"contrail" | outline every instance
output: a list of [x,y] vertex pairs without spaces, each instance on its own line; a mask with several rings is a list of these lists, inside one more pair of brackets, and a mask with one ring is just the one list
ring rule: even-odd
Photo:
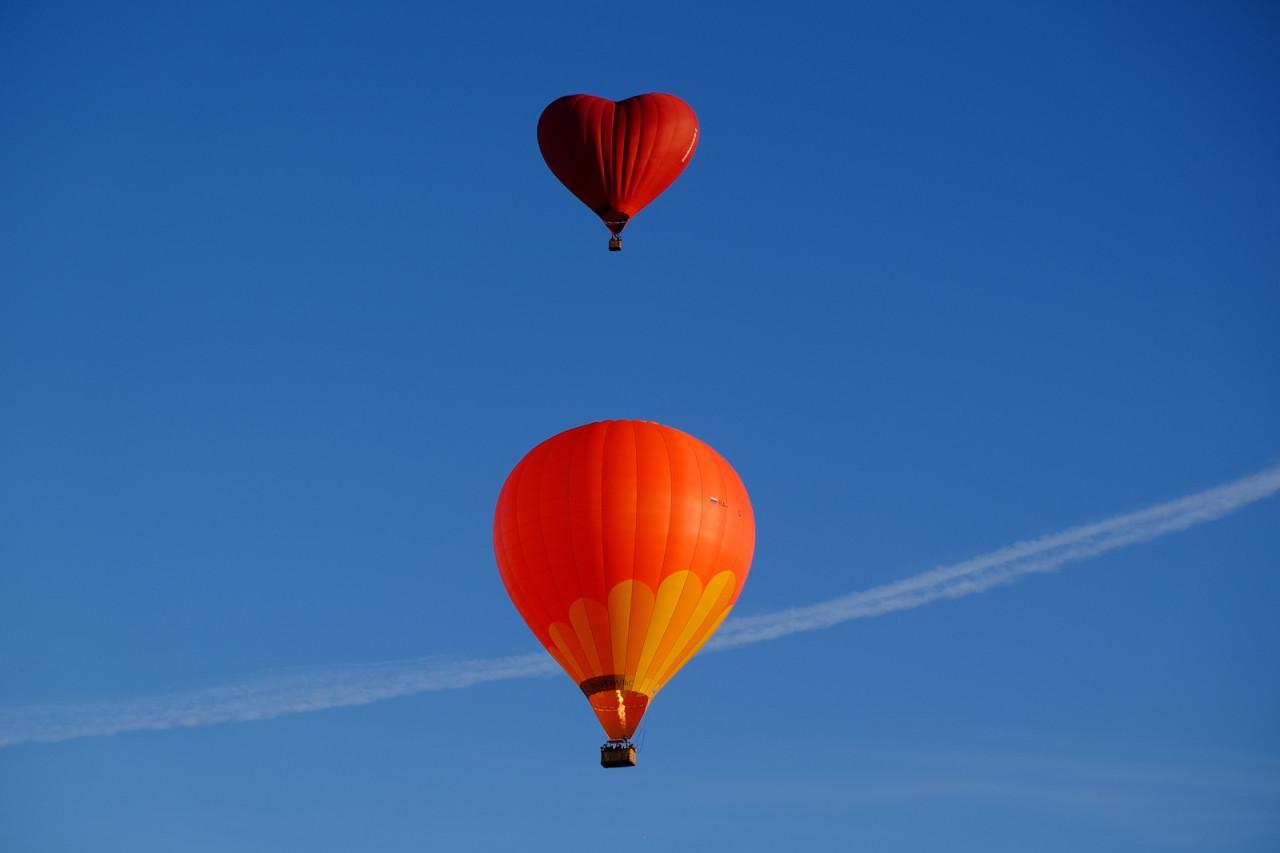
[[290,714],[367,704],[385,699],[433,691],[459,689],[486,682],[549,675],[560,670],[544,652],[516,656],[479,659],[424,658],[411,660],[273,671],[254,678],[214,687],[129,700],[60,705],[29,706],[0,709],[0,747],[36,742],[52,742],[133,731],[166,729],[267,719]]
[[917,607],[942,598],[959,598],[1012,582],[1028,574],[1052,572],[1067,563],[1089,558],[1129,545],[1148,541],[1221,517],[1280,491],[1280,465],[1193,495],[1035,539],[1028,540],[948,566],[944,566],[898,581],[811,605],[796,607],[758,616],[734,619],[723,626],[706,648],[725,649],[771,639],[793,633],[830,627],[844,622]]
[[[470,659],[425,658],[403,661],[270,672],[254,678],[220,686],[132,700],[0,708],[0,747],[121,733],[267,719],[295,713],[366,704],[385,699],[433,691],[461,689],[481,683],[551,675],[559,670],[542,652],[517,656]],[[939,567],[902,580],[822,602],[728,621],[708,645],[709,650],[727,649],[916,607],[944,598],[959,598],[1127,546],[1148,541],[1220,518],[1280,491],[1279,464],[1219,486],[1172,501],[1018,543],[955,564]]]

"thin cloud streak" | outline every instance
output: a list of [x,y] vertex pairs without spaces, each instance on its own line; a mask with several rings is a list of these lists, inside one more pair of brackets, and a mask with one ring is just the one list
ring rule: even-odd
[[0,748],[25,743],[62,741],[75,738],[112,735],[128,731],[157,730],[269,719],[291,714],[368,704],[381,700],[433,691],[460,689],[488,682],[550,675],[560,670],[545,653],[482,659],[447,659],[433,658],[268,672],[254,678],[215,687],[129,700],[62,705],[28,706],[0,710]]
[[[517,656],[463,660],[434,658],[275,672],[227,685],[132,700],[0,709],[0,747],[122,733],[268,719],[290,714],[367,704],[386,699],[435,691],[461,689],[483,683],[552,675],[559,670],[542,652]],[[899,581],[814,604],[728,621],[707,646],[708,650],[723,650],[916,607],[942,599],[963,597],[1133,544],[1150,541],[1219,518],[1280,492],[1280,465],[1189,496],[1013,545],[955,564],[942,566]]]
[[816,630],[855,620],[916,607],[941,599],[963,597],[1015,581],[1028,574],[1053,572],[1066,564],[1153,539],[1217,519],[1280,491],[1280,466],[1275,466],[1223,485],[1176,500],[1035,539],[1023,541],[959,563],[941,567],[898,581],[816,604],[728,621],[708,644],[708,648],[725,649],[768,640],[798,632]]

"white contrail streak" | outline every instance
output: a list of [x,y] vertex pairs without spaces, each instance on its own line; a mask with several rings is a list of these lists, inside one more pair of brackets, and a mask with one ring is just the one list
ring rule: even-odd
[[385,699],[432,691],[459,689],[487,682],[553,674],[559,668],[544,652],[516,656],[481,659],[448,659],[432,658],[269,672],[254,678],[215,687],[128,700],[59,705],[31,706],[0,709],[0,747],[33,742],[54,742],[83,737],[111,735],[129,731],[165,729],[267,719],[296,713],[367,704]]
[[[559,670],[542,652],[518,656],[462,660],[436,658],[273,672],[248,680],[192,691],[128,700],[73,704],[0,708],[0,747],[120,733],[266,719],[295,713],[366,704],[390,698],[440,690],[460,689],[487,682],[549,675]],[[1280,491],[1280,466],[1275,466],[1193,495],[1035,539],[1025,541],[958,563],[941,567],[898,581],[824,602],[728,621],[708,645],[709,650],[731,648],[915,607],[940,599],[968,596],[1034,573],[1053,572],[1064,565],[1212,521]]]
[[812,605],[791,608],[764,615],[736,619],[726,623],[706,647],[724,649],[767,640],[797,632],[825,628],[848,621],[913,608],[939,599],[963,597],[1014,581],[1028,574],[1055,571],[1066,563],[1086,559],[1131,544],[1148,541],[1219,518],[1280,491],[1280,465],[1183,498],[1013,545],[952,565],[944,566],[898,581]]

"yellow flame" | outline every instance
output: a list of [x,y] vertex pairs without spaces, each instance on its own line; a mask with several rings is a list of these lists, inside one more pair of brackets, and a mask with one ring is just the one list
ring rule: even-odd
[[617,713],[622,730],[625,736],[626,726],[626,710],[623,698],[623,694],[621,689],[616,689],[615,692],[617,696],[618,704]]

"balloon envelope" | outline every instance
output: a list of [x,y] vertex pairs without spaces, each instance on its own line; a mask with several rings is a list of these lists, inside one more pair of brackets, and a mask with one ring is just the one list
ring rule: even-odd
[[537,638],[580,687],[611,740],[631,737],[653,696],[708,639],[735,603],[748,573],[754,546],[754,520],[747,492],[729,464],[704,442],[675,429],[647,421],[605,421],[570,429],[538,445],[519,462],[502,487],[495,514],[494,546],[501,577],[514,604]]
[[584,94],[563,96],[552,103],[542,112],[537,129],[539,147],[549,168],[568,189],[599,216],[614,233],[619,233],[631,217],[665,190],[681,173],[695,153],[699,132],[696,114],[686,102],[670,94],[648,93],[617,102]]

